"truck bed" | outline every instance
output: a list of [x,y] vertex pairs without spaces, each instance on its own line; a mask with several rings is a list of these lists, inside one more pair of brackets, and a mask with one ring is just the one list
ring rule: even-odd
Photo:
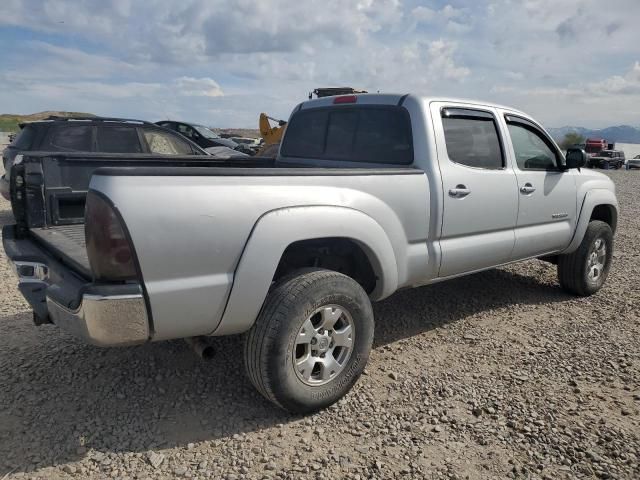
[[84,229],[84,224],[74,224],[72,225],[65,225],[42,228],[31,228],[30,232],[35,238],[64,263],[68,265],[87,278],[91,278],[91,270],[87,254],[86,247]]

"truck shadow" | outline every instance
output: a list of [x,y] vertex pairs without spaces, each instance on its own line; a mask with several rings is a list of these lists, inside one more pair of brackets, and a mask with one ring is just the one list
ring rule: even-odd
[[[275,425],[300,420],[277,409],[257,394],[244,375],[241,336],[212,339],[218,354],[208,363],[199,359],[184,342],[168,342],[121,349],[102,349],[84,345],[52,326],[32,327],[29,312],[0,317],[0,440],[0,479],[7,472],[29,472],[45,467],[89,457],[88,462],[102,462],[101,454],[136,452],[186,446],[201,441],[227,442],[236,434],[264,430]],[[375,306],[377,322],[374,346],[378,347],[478,313],[490,311],[512,303],[536,304],[557,302],[571,299],[558,289],[510,271],[496,270],[428,287],[400,292]],[[319,417],[332,413],[320,412]]]
[[376,329],[374,341],[374,348],[398,341],[479,313],[492,311],[515,304],[533,305],[555,303],[576,298],[567,294],[556,284],[540,283],[538,273],[552,274],[555,282],[555,266],[532,260],[528,265],[536,270],[536,275],[523,275],[507,269],[495,269],[419,288],[400,291],[391,297],[374,305],[374,311],[376,319]]

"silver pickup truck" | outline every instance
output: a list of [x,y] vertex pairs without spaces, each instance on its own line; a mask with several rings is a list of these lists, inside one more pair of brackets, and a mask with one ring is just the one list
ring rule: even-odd
[[61,201],[59,189],[47,188],[46,173],[61,163],[44,155],[17,160],[11,184],[16,226],[4,227],[4,246],[20,278],[20,288],[35,310],[37,323],[51,322],[96,345],[117,346],[169,339],[245,334],[244,360],[249,379],[266,398],[291,412],[310,412],[331,404],[349,391],[365,367],[373,341],[374,323],[371,302],[386,298],[401,288],[421,286],[535,257],[557,264],[560,287],[576,295],[591,295],[601,288],[610,269],[618,207],[613,184],[607,176],[582,168],[586,160],[583,150],[570,150],[565,156],[537,122],[522,112],[492,104],[406,95],[370,94],[329,97],[301,103],[292,112],[277,160],[250,165],[102,167],[92,172],[87,191],[78,193],[74,211],[84,207],[84,218],[47,220],[52,213],[46,206]]

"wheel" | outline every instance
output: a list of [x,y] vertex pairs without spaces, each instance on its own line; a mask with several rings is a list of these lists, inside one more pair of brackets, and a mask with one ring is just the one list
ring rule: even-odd
[[590,221],[582,241],[577,250],[569,254],[559,256],[557,269],[559,281],[563,289],[572,293],[582,296],[588,296],[597,292],[605,283],[611,264],[613,249],[613,234],[609,225],[601,221]]
[[255,323],[245,337],[244,356],[247,374],[253,384],[262,395],[280,407],[293,413],[309,413],[331,405],[347,393],[355,383],[366,366],[373,340],[374,324],[372,308],[368,296],[361,286],[351,278],[338,272],[323,270],[302,270],[296,274],[282,279],[271,290]]

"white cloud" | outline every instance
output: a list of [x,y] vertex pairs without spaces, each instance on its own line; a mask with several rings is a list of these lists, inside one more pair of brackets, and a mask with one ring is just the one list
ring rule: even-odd
[[[632,116],[638,96],[638,43],[637,20],[640,16],[640,0],[611,0],[603,10],[601,0],[490,0],[486,2],[467,0],[310,0],[302,3],[291,0],[147,0],[143,2],[132,0],[3,0],[0,27],[12,26],[3,33],[3,40],[17,30],[16,40],[0,52],[0,104],[3,110],[69,109],[146,118],[183,114],[199,121],[226,121],[236,126],[253,126],[260,110],[283,117],[316,86],[348,85],[373,91],[397,91],[489,99],[522,108],[552,125],[573,114],[585,125],[617,117],[611,106],[624,105],[622,115]],[[23,41],[26,31],[35,40]]]
[[609,77],[602,81],[591,83],[589,86],[590,93],[604,95],[611,94],[615,95],[619,94],[624,95],[640,95],[640,62],[636,61],[632,68],[624,75],[616,75]]
[[449,4],[445,4],[441,9],[437,10],[427,7],[421,5],[414,8],[411,12],[411,18],[413,22],[413,28],[421,24],[429,25],[442,24],[448,32],[455,34],[467,32],[471,29],[471,20],[467,10],[460,8],[456,8]]
[[225,95],[216,81],[210,78],[203,78],[181,77],[175,81],[176,93],[180,95],[189,96],[217,97]]
[[453,58],[454,53],[456,49],[456,45],[441,39],[431,43],[428,50],[431,63],[430,67],[432,71],[440,73],[444,79],[457,81],[461,81],[471,73],[469,68],[456,65]]
[[418,22],[430,22],[436,18],[437,12],[429,7],[422,6],[418,6],[413,9],[411,13],[411,17]]

